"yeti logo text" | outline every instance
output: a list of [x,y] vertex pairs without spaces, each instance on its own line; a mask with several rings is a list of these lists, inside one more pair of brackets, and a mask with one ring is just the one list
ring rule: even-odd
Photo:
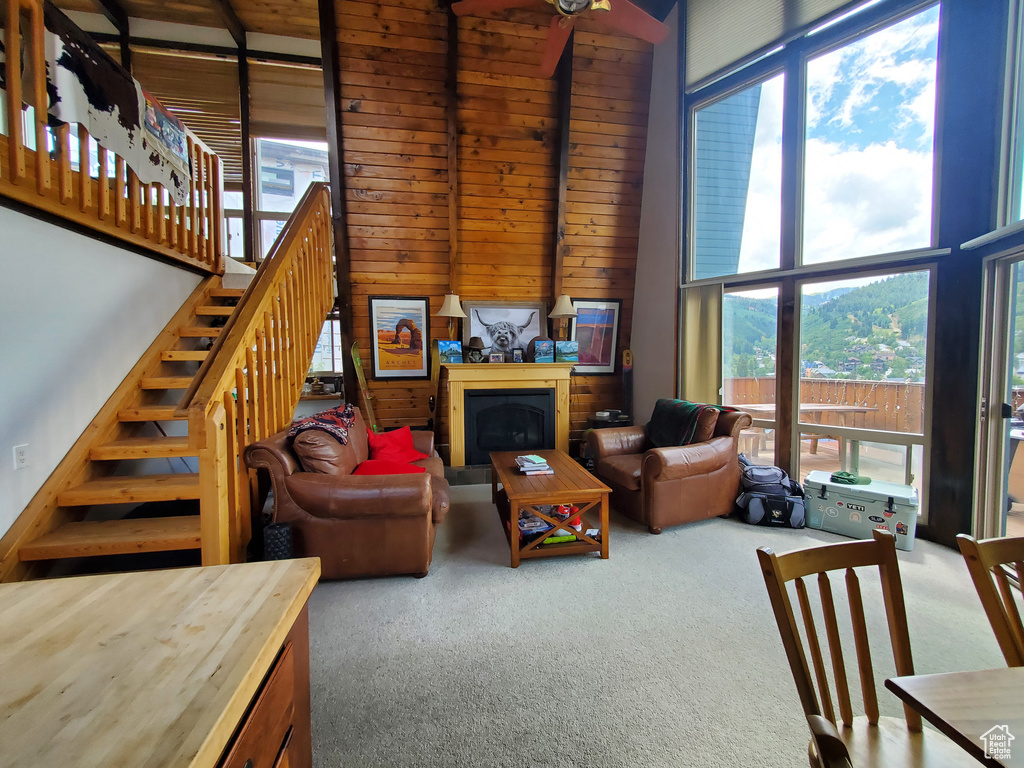
[[995,760],[1009,760],[1011,756],[1011,743],[1015,738],[1010,732],[1007,725],[996,725],[980,736],[980,739],[985,748],[985,758]]

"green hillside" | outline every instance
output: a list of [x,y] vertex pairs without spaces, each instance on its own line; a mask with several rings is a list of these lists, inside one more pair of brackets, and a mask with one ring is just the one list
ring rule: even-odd
[[[800,374],[834,378],[882,379],[887,377],[914,380],[923,379],[928,313],[928,273],[911,273],[892,277],[861,287],[840,289],[803,296],[801,309]],[[724,349],[732,351],[724,366],[726,377],[775,375],[774,361],[777,300],[726,295],[723,316]]]

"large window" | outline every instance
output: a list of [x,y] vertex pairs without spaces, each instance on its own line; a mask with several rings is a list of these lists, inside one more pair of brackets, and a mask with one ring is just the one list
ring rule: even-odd
[[310,183],[327,180],[329,175],[328,148],[325,142],[259,138],[256,142],[256,216],[259,239],[259,258],[265,257],[291,214],[297,206]]
[[811,59],[807,64],[803,237],[803,263],[811,264],[929,247],[931,243],[932,181],[938,6]]
[[693,279],[699,279],[777,268],[780,264],[780,214],[781,200],[783,75],[779,75],[725,97],[696,111],[695,125],[693,240],[694,244]]

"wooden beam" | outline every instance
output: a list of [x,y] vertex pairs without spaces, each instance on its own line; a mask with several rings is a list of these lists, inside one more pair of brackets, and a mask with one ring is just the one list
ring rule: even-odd
[[120,48],[121,66],[131,74],[130,24],[128,14],[118,0],[94,0],[104,17],[114,26],[118,33],[117,38]]
[[213,5],[215,9],[221,17],[226,27],[239,49],[241,50],[246,48],[246,29],[238,17],[229,0],[213,0]]
[[255,215],[255,191],[252,164],[252,146],[250,128],[250,85],[247,49],[243,45],[238,52],[238,68],[240,107],[240,121],[242,152],[242,172],[244,255],[245,261],[251,263],[256,261],[255,251],[259,233],[256,228]]
[[567,192],[569,165],[569,143],[572,93],[574,45],[574,32],[571,32],[556,68],[557,94],[559,112],[558,121],[559,136],[557,198],[553,257],[551,307],[563,292],[564,244],[566,224]]
[[356,375],[351,353],[353,336],[352,319],[351,262],[347,220],[342,131],[340,61],[335,0],[318,0],[322,67],[324,83],[329,161],[329,178],[337,292],[336,306],[339,314],[342,349],[342,370],[346,397],[350,402],[356,399]]
[[457,91],[458,65],[458,19],[449,5],[448,11],[446,77],[447,166],[448,180],[449,277],[449,291],[457,294],[461,292],[459,284],[461,269],[458,242],[459,203],[458,186],[458,95]]

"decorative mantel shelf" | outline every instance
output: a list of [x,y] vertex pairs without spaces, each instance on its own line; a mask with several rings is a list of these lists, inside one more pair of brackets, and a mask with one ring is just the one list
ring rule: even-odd
[[465,390],[532,389],[554,389],[556,406],[555,423],[556,448],[568,453],[569,441],[569,394],[570,374],[575,363],[513,363],[447,364],[443,366],[447,372],[450,465],[454,467],[465,466]]

